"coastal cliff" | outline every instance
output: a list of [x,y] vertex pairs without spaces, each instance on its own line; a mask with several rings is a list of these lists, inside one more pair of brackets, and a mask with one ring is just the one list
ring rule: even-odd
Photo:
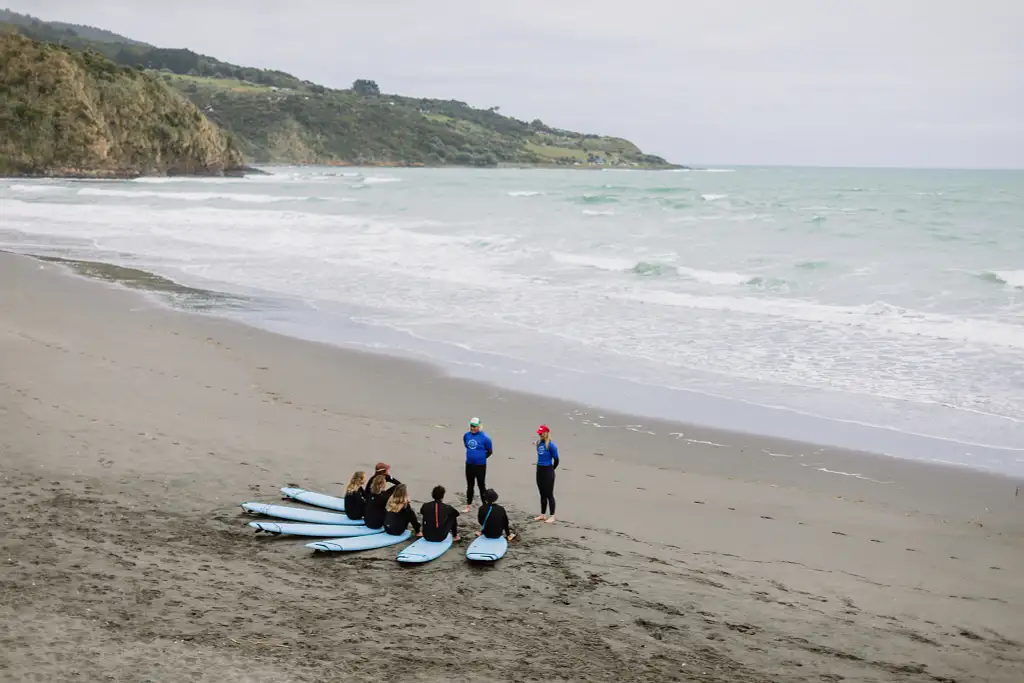
[[189,100],[157,78],[138,69],[118,65],[99,54],[35,40],[8,31],[0,34],[0,174],[34,176],[131,177],[140,175],[223,174],[242,170],[242,157],[229,135],[208,120]]

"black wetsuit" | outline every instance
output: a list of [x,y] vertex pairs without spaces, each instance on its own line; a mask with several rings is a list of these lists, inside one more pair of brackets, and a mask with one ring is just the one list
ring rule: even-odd
[[479,521],[482,527],[482,534],[488,538],[498,538],[504,535],[507,536],[511,534],[510,530],[508,517],[505,510],[501,505],[495,504],[486,504],[480,508],[478,515]]
[[421,526],[414,512],[409,504],[406,504],[404,508],[398,512],[393,512],[386,509],[384,524],[385,532],[391,535],[401,535],[406,531],[409,525],[412,525],[414,532],[419,533]]
[[386,515],[386,505],[396,487],[393,486],[385,490],[375,496],[371,495],[366,503],[363,520],[365,525],[372,529],[379,529],[383,527]]
[[431,501],[421,506],[421,515],[423,519],[423,537],[429,541],[437,542],[443,541],[449,533],[454,537],[458,535],[458,525],[457,518],[459,514],[453,507],[443,502]]
[[344,498],[345,502],[345,513],[350,519],[357,520],[363,519],[365,511],[368,493],[363,487],[346,494]]
[[[365,497],[368,501],[371,496],[371,486],[373,478],[372,476],[366,484],[364,488],[366,495]],[[401,482],[393,478],[390,474],[385,474],[385,481],[396,486],[401,483]],[[375,473],[374,477],[375,475],[383,473]]]
[[538,465],[536,468],[536,481],[540,496],[541,502],[541,514],[546,514],[548,506],[553,517],[555,513],[555,499],[553,494],[555,481],[555,465]]
[[546,514],[548,506],[552,517],[555,513],[555,501],[553,493],[555,481],[555,471],[559,464],[559,454],[558,449],[554,441],[546,442],[542,439],[536,443],[537,453],[536,481],[541,500],[541,515]]

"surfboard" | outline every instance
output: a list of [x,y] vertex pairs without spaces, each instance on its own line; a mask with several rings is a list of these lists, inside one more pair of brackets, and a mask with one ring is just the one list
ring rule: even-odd
[[257,530],[273,534],[322,537],[353,537],[383,533],[383,529],[376,530],[363,526],[298,523],[251,522],[247,524]]
[[314,492],[299,488],[285,487],[280,489],[286,497],[311,505],[332,510],[343,512],[345,511],[345,499],[320,493]]
[[407,530],[402,534],[397,536],[384,533],[360,536],[353,538],[340,538],[335,540],[306,543],[306,547],[315,551],[334,552],[346,552],[372,549],[395,545],[409,539],[412,535],[411,531]]
[[453,545],[453,537],[449,533],[444,541],[438,542],[429,541],[425,538],[421,538],[400,551],[397,557],[398,561],[404,563],[424,563],[435,559],[445,553]]
[[507,551],[508,543],[504,536],[493,539],[481,536],[475,539],[467,549],[466,554],[467,559],[471,561],[482,561],[493,562],[502,558]]
[[278,505],[253,502],[241,503],[241,507],[247,511],[297,522],[357,526],[363,525],[363,520],[353,520],[343,514]]

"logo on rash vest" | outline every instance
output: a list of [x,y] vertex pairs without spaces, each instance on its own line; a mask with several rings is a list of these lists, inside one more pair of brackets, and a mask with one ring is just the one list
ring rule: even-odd
[[476,450],[478,443],[475,439],[470,439],[467,443],[467,447],[472,450]]
[[545,445],[540,443],[537,447],[537,451],[538,455],[544,455],[546,451],[547,450]]

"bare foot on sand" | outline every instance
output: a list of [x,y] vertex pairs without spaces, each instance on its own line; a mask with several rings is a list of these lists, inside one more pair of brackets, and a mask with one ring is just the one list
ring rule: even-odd
[[462,513],[467,513],[471,511],[472,507],[471,505],[466,505],[463,509]]
[[550,524],[555,522],[555,518],[556,517],[552,516],[545,520],[545,524],[546,523]]
[[541,514],[534,518],[534,521],[541,521],[545,520],[546,516],[547,515]]

